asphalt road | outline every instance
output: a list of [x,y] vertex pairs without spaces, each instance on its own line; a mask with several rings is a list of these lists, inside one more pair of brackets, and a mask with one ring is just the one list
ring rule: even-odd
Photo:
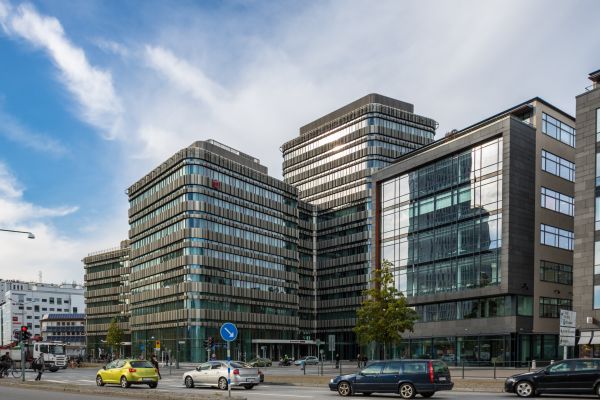
[[[262,384],[251,390],[246,390],[242,388],[232,388],[232,394],[239,394],[251,400],[279,399],[286,400],[327,400],[340,399],[336,392],[332,392],[326,387],[288,386],[269,384]],[[39,391],[24,389],[11,388],[3,386],[0,390],[0,399],[5,400],[41,400],[58,400],[85,399],[96,400],[103,397],[94,395],[71,394],[60,392]],[[153,390],[174,393],[188,393],[192,390],[200,393],[225,395],[225,392],[212,388],[200,388],[188,389],[183,386],[182,377],[183,370],[177,371],[173,370],[173,374],[169,375],[168,369],[161,371],[163,377],[157,389],[150,389],[146,387],[131,387],[131,391],[145,391]],[[48,372],[43,375],[43,381],[57,384],[66,383],[87,386],[95,386],[95,378],[96,369],[68,369],[53,373]],[[433,398],[442,399],[465,399],[469,400],[484,399],[517,399],[516,395],[503,393],[468,392],[450,391],[448,392],[437,392]],[[119,387],[108,385],[102,389],[110,399],[121,400],[115,396]],[[546,395],[542,398],[555,399],[595,399],[595,396],[573,396],[569,397]],[[399,395],[383,395],[374,394],[369,398],[382,399],[399,399]],[[33,373],[27,373],[27,380],[33,380],[35,376]]]

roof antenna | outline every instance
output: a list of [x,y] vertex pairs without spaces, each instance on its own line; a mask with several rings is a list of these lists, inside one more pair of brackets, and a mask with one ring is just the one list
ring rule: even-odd
[[42,282],[42,272],[40,269],[38,272],[38,278],[40,285]]

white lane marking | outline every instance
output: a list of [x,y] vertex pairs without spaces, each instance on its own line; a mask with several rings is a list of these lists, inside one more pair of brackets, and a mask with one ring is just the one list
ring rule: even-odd
[[261,396],[269,396],[286,397],[290,397],[307,398],[314,398],[314,396],[293,395],[285,394],[274,394],[260,393]]

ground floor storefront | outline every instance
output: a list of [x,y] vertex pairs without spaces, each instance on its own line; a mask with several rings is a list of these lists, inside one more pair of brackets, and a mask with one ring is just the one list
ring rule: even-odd
[[[558,335],[550,334],[525,334],[509,333],[501,335],[472,335],[445,337],[411,338],[403,340],[400,345],[394,346],[386,352],[388,357],[399,358],[429,358],[440,359],[451,365],[502,365],[511,366],[526,365],[534,360],[541,362],[562,359],[563,347],[558,345]],[[572,348],[568,351],[571,357],[573,352]]]

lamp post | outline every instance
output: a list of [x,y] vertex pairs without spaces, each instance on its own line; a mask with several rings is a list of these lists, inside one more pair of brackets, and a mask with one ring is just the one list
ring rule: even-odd
[[14,233],[20,233],[27,234],[27,237],[30,239],[35,239],[35,235],[31,232],[25,231],[12,230],[6,229],[1,229],[0,227],[0,231]]
[[[25,362],[24,345],[25,344],[21,343],[21,363],[22,377],[22,381],[25,381]],[[35,235],[31,232],[5,229],[0,228],[0,231],[12,233],[20,233],[27,234],[28,239],[35,239]]]

